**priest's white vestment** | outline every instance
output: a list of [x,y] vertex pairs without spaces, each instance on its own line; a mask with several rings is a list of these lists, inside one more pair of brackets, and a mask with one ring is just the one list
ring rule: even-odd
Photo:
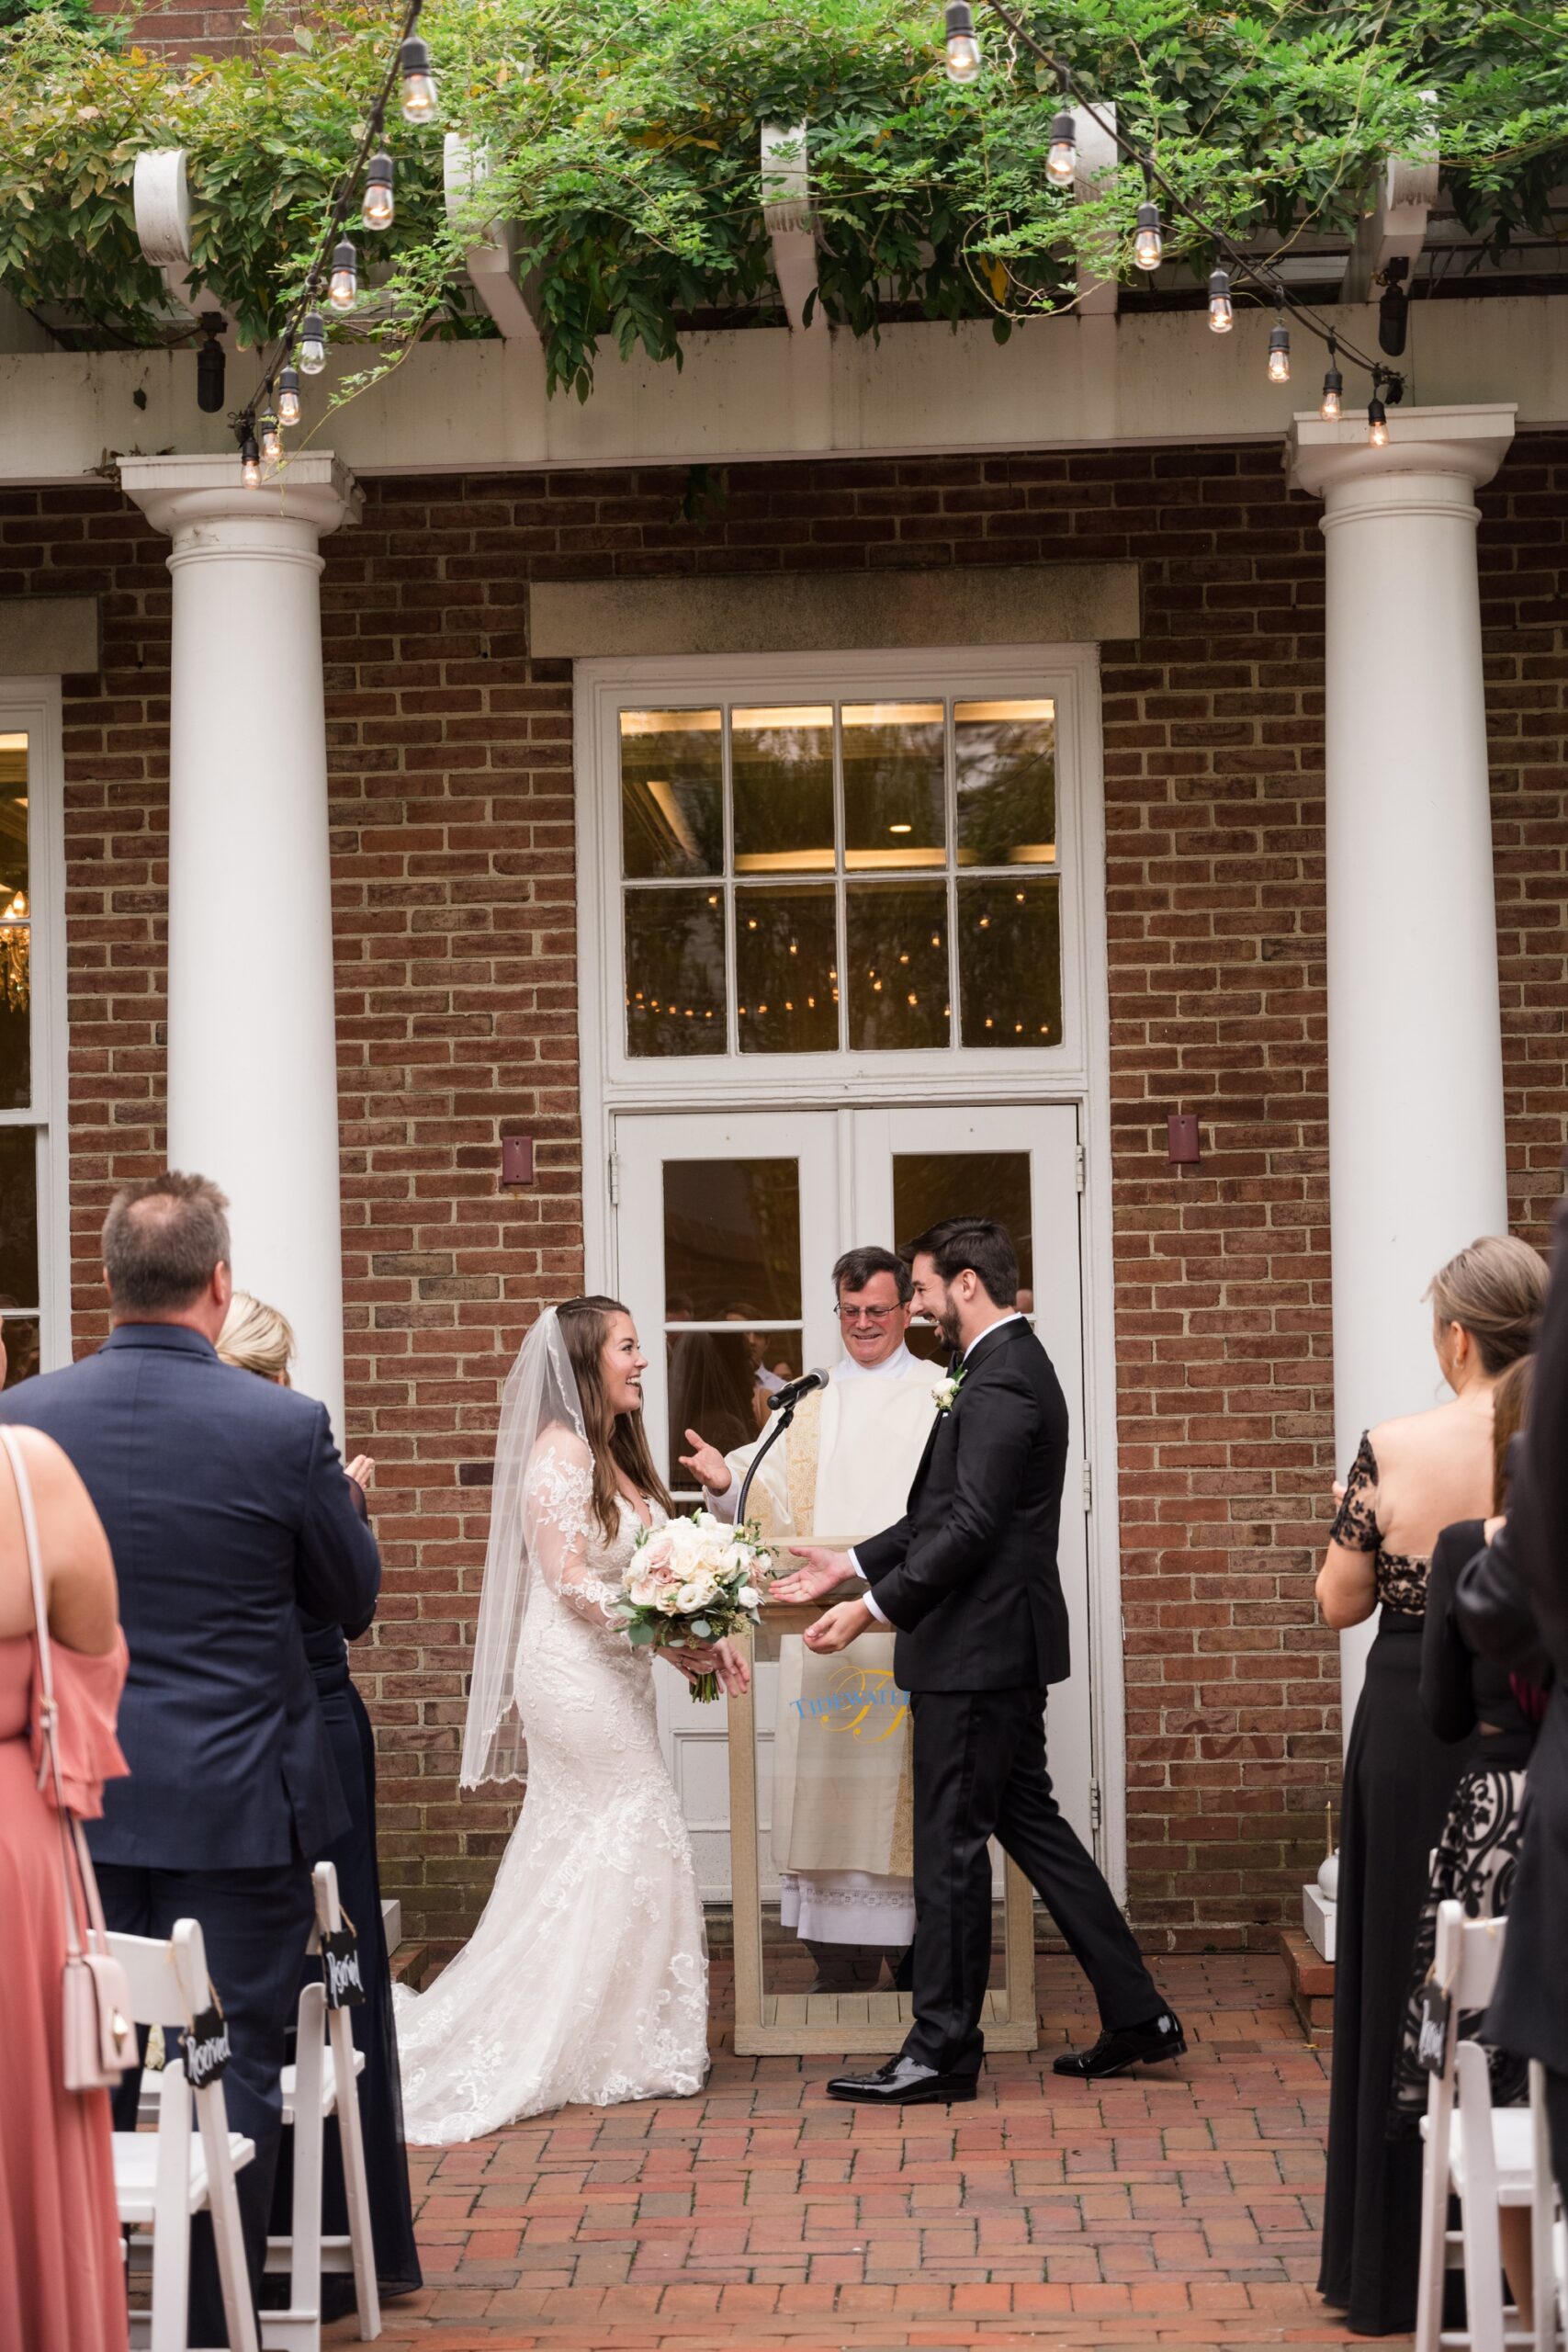
[[[891,1633],[864,1634],[837,1657],[818,1657],[795,1634],[781,1643],[778,1707],[773,1747],[773,1851],[781,1877],[781,1921],[808,1943],[853,1944],[898,1952],[912,1940],[914,1927],[908,1708],[893,1679]],[[865,1368],[848,1357],[834,1368],[829,1387],[801,1401],[791,1428],[772,1447],[751,1488],[747,1511],[769,1538],[851,1545],[900,1518],[936,1412],[933,1391],[942,1371],[901,1347],[886,1363]],[[732,1516],[755,1445],[727,1455],[732,1483],[723,1497],[708,1499],[718,1515]]]

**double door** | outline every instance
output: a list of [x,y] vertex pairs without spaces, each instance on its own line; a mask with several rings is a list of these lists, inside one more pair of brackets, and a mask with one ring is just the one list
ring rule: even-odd
[[[1082,1837],[1092,1845],[1092,1758],[1077,1129],[1074,1106],[966,1109],[942,1106],[836,1111],[618,1114],[614,1126],[616,1285],[635,1318],[649,1363],[645,1411],[657,1457],[681,1508],[700,1499],[680,1461],[689,1426],[727,1451],[756,1435],[759,1396],[778,1381],[840,1355],[830,1269],[844,1250],[871,1243],[892,1247],[945,1216],[975,1213],[1001,1220],[1018,1245],[1023,1306],[1052,1359],[1068,1403],[1071,1431],[1058,1564],[1069,1613],[1074,1675],[1050,1693],[1049,1757],[1059,1803]],[[672,1673],[658,1674],[661,1732],[694,1840],[704,1897],[729,1894],[728,1783],[724,1704],[696,1705]],[[761,1671],[756,1697],[760,1801],[766,1815],[774,1668]],[[944,1353],[934,1331],[916,1324],[908,1344],[934,1359]]]

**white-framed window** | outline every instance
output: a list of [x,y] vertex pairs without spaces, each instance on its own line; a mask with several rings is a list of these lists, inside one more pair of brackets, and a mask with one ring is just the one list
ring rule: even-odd
[[874,1082],[987,1071],[1003,1086],[1066,1076],[1084,1063],[1079,787],[1096,675],[1092,650],[1018,648],[909,653],[690,657],[577,665],[585,1021],[597,1023],[596,1057],[612,1087],[705,1093],[728,1078],[753,1094],[815,1087],[852,1069]]
[[60,695],[53,681],[0,682],[0,1315],[7,1356],[6,1385],[70,1361],[62,779]]

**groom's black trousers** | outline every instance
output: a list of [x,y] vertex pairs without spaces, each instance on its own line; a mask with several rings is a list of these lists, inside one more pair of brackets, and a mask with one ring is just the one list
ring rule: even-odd
[[992,1897],[987,1840],[994,1835],[1032,1881],[1095,1992],[1102,2025],[1112,2030],[1149,2020],[1165,2006],[1109,1886],[1055,1804],[1046,1766],[1043,1691],[1020,1689],[963,1692],[922,1691],[912,1694],[916,1932],[913,1955],[913,2023],[903,2054],[947,2074],[976,2074],[984,2045],[979,2026],[991,1959]]

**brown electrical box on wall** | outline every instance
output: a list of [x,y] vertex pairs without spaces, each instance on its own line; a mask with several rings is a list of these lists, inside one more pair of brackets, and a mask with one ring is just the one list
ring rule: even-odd
[[1201,1159],[1198,1117],[1194,1114],[1172,1113],[1168,1117],[1168,1159],[1173,1166],[1195,1165]]

